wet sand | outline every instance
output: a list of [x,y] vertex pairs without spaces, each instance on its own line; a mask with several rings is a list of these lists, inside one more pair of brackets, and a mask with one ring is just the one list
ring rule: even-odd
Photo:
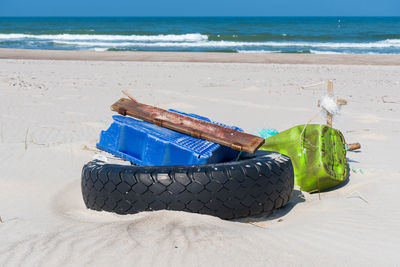
[[71,51],[49,50],[34,50],[12,49],[0,49],[0,59],[22,59],[45,60],[75,60],[116,61],[130,61],[153,62],[198,62],[221,63],[255,63],[278,64],[317,64],[340,65],[377,65],[400,66],[400,55],[381,55],[365,54],[361,55],[357,54],[328,55],[306,54],[265,53],[217,53],[195,52],[137,52],[105,51],[101,52],[91,51]]

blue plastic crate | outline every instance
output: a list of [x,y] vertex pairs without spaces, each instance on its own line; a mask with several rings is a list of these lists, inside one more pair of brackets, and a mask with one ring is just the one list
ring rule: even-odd
[[[114,155],[139,165],[148,166],[183,165],[215,163],[231,161],[236,159],[239,152],[227,147],[208,141],[196,138],[165,128],[143,121],[128,117],[117,115],[113,117],[114,121],[107,131],[101,131],[100,140],[97,144],[97,147]],[[178,113],[231,128],[242,131],[240,128],[228,126],[219,123],[213,122],[207,118],[194,114],[188,114],[173,110],[169,110]]]

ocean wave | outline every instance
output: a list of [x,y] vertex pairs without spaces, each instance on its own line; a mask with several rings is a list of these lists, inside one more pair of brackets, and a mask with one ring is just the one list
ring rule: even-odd
[[276,51],[268,50],[237,50],[238,53],[280,53],[283,51],[279,50],[274,50]]
[[83,41],[89,41],[93,40],[100,41],[140,41],[144,42],[148,41],[153,42],[169,42],[195,42],[204,41],[208,40],[208,36],[197,33],[180,34],[156,35],[102,35],[80,34],[69,34],[41,35],[23,34],[11,33],[9,34],[0,34],[0,40],[11,40],[30,39],[47,40],[54,41],[52,40]]
[[248,47],[301,47],[324,48],[334,48],[338,49],[347,48],[361,49],[382,48],[400,48],[400,39],[395,39],[391,40],[387,40],[367,43],[327,43],[305,42],[245,42],[223,41],[210,41],[188,42],[152,42],[148,43],[136,42],[90,42],[54,40],[54,43],[64,45],[86,46],[109,47],[131,47],[135,46],[140,47],[197,47],[223,47],[227,48]]
[[245,40],[234,40],[230,39],[224,40],[225,36],[220,36],[221,40],[216,40],[212,34],[208,35],[198,33],[176,34],[131,35],[89,34],[68,33],[62,34],[32,34],[10,33],[0,33],[0,44],[19,47],[24,46],[31,48],[53,47],[68,46],[68,49],[87,49],[100,51],[113,49],[120,50],[186,50],[193,50],[197,51],[201,50],[212,51],[214,48],[216,51],[225,50],[242,53],[272,53],[276,52],[299,53],[303,51],[307,51],[307,53],[320,54],[366,53],[376,53],[383,52],[387,53],[399,51],[400,47],[400,39],[388,39],[379,41],[361,42],[357,41],[349,42],[332,41],[322,40],[318,41],[284,40],[274,40],[264,41],[247,39]]
[[98,52],[103,52],[108,50],[108,48],[103,48],[95,47],[91,49],[90,50]]
[[324,51],[314,50],[310,50],[310,53],[313,54],[328,54],[326,55],[333,54],[350,54],[348,53],[343,52],[329,51]]

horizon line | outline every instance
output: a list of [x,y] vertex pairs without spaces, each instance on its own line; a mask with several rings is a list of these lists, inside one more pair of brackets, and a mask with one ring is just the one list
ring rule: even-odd
[[59,17],[68,18],[118,18],[122,17],[129,18],[157,18],[161,17],[166,18],[206,18],[221,17],[234,18],[238,17],[249,18],[258,18],[291,17],[305,18],[310,17],[371,17],[394,18],[400,18],[400,15],[392,16],[394,15],[142,15],[137,15],[132,16],[128,15],[55,15],[48,16],[50,15],[0,15],[0,18],[61,18]]

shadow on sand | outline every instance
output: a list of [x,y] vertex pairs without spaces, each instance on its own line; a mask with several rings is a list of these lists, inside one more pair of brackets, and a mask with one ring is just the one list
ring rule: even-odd
[[[253,222],[258,222],[275,220],[281,218],[287,214],[298,204],[306,201],[302,191],[294,189],[290,200],[288,204],[283,207],[268,213],[262,213],[262,214],[241,219],[235,221],[246,223]],[[345,186],[349,183],[350,179],[350,168],[348,164],[347,166],[348,172],[345,181],[336,186],[329,189],[318,192],[311,193],[316,194],[320,193],[329,192],[339,189]]]
[[290,212],[298,203],[305,202],[305,198],[303,194],[300,190],[294,189],[296,190],[293,190],[291,198],[289,202],[284,207],[271,211],[273,212],[264,213],[254,216],[247,217],[242,219],[235,220],[235,221],[245,223],[254,222],[258,222],[274,220],[279,219],[279,218],[284,216]]

